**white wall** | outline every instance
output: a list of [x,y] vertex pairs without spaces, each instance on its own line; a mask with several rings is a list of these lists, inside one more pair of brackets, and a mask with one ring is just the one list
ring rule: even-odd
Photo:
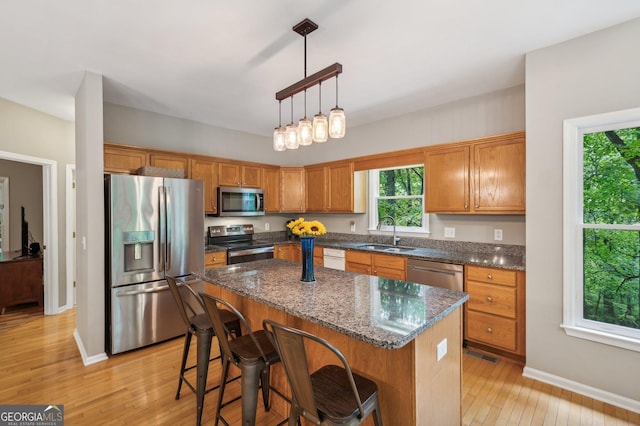
[[[345,138],[281,153],[273,151],[270,138],[222,129],[190,121],[106,103],[104,107],[104,124],[105,142],[146,147],[280,165],[303,165],[469,139],[519,131],[525,128],[525,111],[524,86],[508,89],[458,101],[432,108],[358,127],[349,129]],[[525,216],[457,215],[434,215],[431,220],[432,238],[444,240],[444,226],[456,227],[456,240],[493,243],[493,228],[503,229],[503,244],[525,245]],[[357,234],[367,234],[368,216],[356,215],[318,215],[332,232],[350,232],[349,222],[356,220]],[[272,230],[284,230],[284,221],[293,214],[274,218],[267,217],[244,222],[253,222],[257,232],[264,230],[264,223],[270,221]],[[225,224],[230,220],[208,218],[206,225]]]
[[85,365],[106,359],[105,348],[105,258],[104,213],[103,118],[102,76],[91,72],[85,72],[84,78],[75,98],[76,156],[76,233],[77,237],[76,252],[76,272],[77,288],[76,329],[75,336]]
[[[67,164],[74,164],[75,160],[74,145],[74,124],[0,98],[0,151],[4,151],[25,156],[34,157],[55,161],[57,165],[57,192],[59,199],[57,203],[58,221],[58,247],[47,246],[50,250],[58,250],[58,292],[57,299],[62,307],[66,298],[66,283],[65,228],[65,169]],[[13,182],[11,182],[11,192],[13,192]]]
[[567,336],[560,327],[562,320],[562,199],[562,135],[564,119],[638,107],[640,88],[640,58],[637,54],[640,37],[640,18],[626,23],[528,54],[526,60],[527,184],[527,220],[526,224],[527,280],[527,368],[634,400],[640,405],[640,353]]

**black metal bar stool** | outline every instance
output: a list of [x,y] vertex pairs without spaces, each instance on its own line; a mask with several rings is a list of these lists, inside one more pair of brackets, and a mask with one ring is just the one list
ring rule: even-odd
[[[264,330],[253,332],[246,320],[232,305],[220,299],[204,293],[200,293],[207,312],[220,343],[223,361],[223,370],[217,405],[215,425],[220,421],[229,426],[221,415],[221,408],[238,399],[237,397],[223,404],[223,399],[226,381],[230,363],[236,365],[241,371],[242,425],[247,426],[254,426],[255,422],[258,393],[258,388],[262,389],[263,402],[266,411],[270,409],[269,398],[270,389],[288,401],[277,389],[270,387],[270,366],[280,360],[277,352],[273,346]],[[227,309],[237,315],[244,327],[246,334],[242,336],[234,336],[225,324],[222,314]],[[227,339],[222,338],[225,334]],[[226,308],[222,309],[218,306]]]
[[[178,386],[175,399],[179,399],[183,381],[196,394],[197,404],[197,412],[196,425],[201,425],[205,394],[218,388],[219,384],[206,390],[209,361],[221,358],[218,356],[210,359],[211,344],[215,333],[207,314],[203,311],[202,302],[198,294],[185,283],[173,277],[167,277],[170,289],[187,328],[185,338]],[[220,315],[223,322],[229,330],[239,337],[242,333],[238,316],[229,311],[223,310]],[[186,365],[192,338],[195,334],[197,341],[197,359],[196,364],[188,367]],[[185,373],[195,368],[198,372],[195,387],[185,378]]]
[[[294,426],[299,423],[299,416],[304,417],[316,425],[358,425],[370,415],[374,414],[374,425],[383,426],[378,399],[378,391],[376,383],[371,380],[352,372],[348,362],[342,353],[326,340],[304,331],[282,325],[270,320],[263,320],[264,329],[272,340],[281,358],[292,393],[291,409],[288,426]],[[329,350],[339,359],[342,366],[332,365],[325,365],[310,374],[305,341],[315,342]]]

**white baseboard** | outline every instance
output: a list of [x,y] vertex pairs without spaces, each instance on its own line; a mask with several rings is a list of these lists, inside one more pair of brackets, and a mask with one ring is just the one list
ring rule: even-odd
[[73,333],[76,343],[81,355],[83,362],[84,366],[86,366],[107,360],[108,357],[105,352],[89,357],[86,352],[81,338],[77,330],[78,329],[74,329],[74,333]]
[[629,398],[596,388],[541,371],[530,367],[524,367],[523,372],[523,376],[571,391],[603,402],[617,406],[636,413],[640,413],[640,401]]

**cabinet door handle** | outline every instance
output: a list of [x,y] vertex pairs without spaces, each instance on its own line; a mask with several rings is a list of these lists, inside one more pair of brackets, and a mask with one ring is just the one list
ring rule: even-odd
[[492,331],[493,331],[491,327],[488,327],[487,330],[488,333],[492,333]]
[[479,208],[479,204],[475,204],[474,208],[475,206],[475,208]]
[[488,302],[492,302],[493,300],[491,296],[487,296],[487,300]]
[[464,204],[464,209],[468,209],[468,204]]
[[492,278],[493,280],[493,276],[491,274],[487,274],[487,279],[491,280]]

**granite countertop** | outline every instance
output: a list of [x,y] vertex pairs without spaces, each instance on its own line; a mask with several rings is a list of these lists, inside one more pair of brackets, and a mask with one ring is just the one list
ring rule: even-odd
[[400,348],[461,306],[469,298],[466,293],[402,281],[335,270],[316,266],[315,271],[316,283],[300,283],[301,267],[299,263],[276,259],[268,259],[193,272],[198,278],[292,315],[307,320],[378,347],[390,349]]
[[[507,250],[500,246],[491,246],[487,249],[483,250],[474,250],[475,246],[466,247],[462,244],[462,249],[450,249],[423,247],[410,247],[412,250],[397,253],[378,250],[366,249],[367,245],[380,243],[357,242],[327,239],[321,237],[316,239],[315,244],[322,247],[335,248],[347,250],[358,250],[419,259],[466,265],[473,265],[499,268],[512,270],[525,271],[525,255]],[[297,241],[282,240],[278,241],[271,241],[275,244],[290,244],[297,243]],[[400,245],[398,247],[409,247]]]

